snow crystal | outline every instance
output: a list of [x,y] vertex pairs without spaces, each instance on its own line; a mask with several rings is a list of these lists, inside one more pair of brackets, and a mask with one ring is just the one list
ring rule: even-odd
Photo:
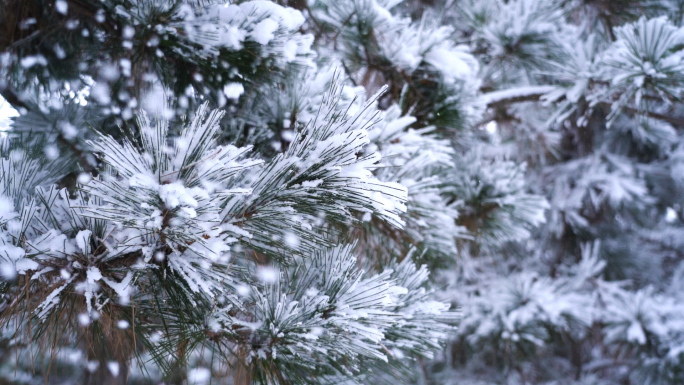
[[68,5],[67,1],[63,0],[56,0],[55,3],[55,8],[57,12],[61,14],[66,15],[68,11]]
[[77,182],[81,184],[85,184],[89,183],[92,179],[92,178],[91,174],[87,173],[80,173],[77,178]]
[[160,84],[155,84],[151,89],[146,92],[142,98],[141,103],[146,112],[155,115],[169,118],[173,116],[173,111],[168,107],[165,89]]
[[49,145],[44,148],[44,153],[48,160],[54,160],[58,158],[59,156],[59,149],[54,145]]
[[80,23],[79,20],[75,19],[71,19],[66,22],[65,27],[70,30],[77,28]]
[[99,71],[99,75],[104,79],[110,81],[114,81],[118,79],[120,75],[120,73],[118,67],[114,64],[106,64],[101,67]]
[[296,234],[292,233],[287,233],[285,236],[285,243],[289,246],[293,248],[297,248],[300,244],[301,242],[299,238]]
[[53,51],[54,51],[57,58],[59,59],[63,59],[66,57],[66,53],[62,47],[58,44],[55,44],[53,47]]
[[[666,213],[665,220],[669,223],[670,223],[674,222],[677,218],[678,217],[677,213],[673,208],[669,207],[666,209]],[[0,215],[1,217],[1,213]]]
[[201,368],[194,368],[188,372],[188,385],[195,385],[208,384],[211,379],[211,372],[209,369],[200,367]]
[[224,86],[223,91],[224,95],[229,99],[236,100],[244,93],[244,86],[240,83],[229,83]]
[[295,134],[293,130],[285,130],[281,132],[281,136],[283,140],[289,143],[293,141],[295,137]]
[[31,25],[35,25],[37,22],[38,21],[34,18],[28,18],[19,23],[19,28],[23,30],[28,29]]
[[100,82],[92,86],[90,90],[90,95],[93,96],[98,103],[105,105],[109,104],[111,102],[110,89],[108,85],[104,83]]
[[107,363],[107,367],[113,377],[117,377],[119,375],[120,367],[119,368],[119,363],[114,361],[110,361]]
[[150,335],[149,339],[152,343],[156,343],[160,342],[163,336],[162,332],[158,331],[156,331]]
[[87,368],[88,372],[93,373],[96,371],[99,366],[99,363],[96,361],[88,361],[86,365],[86,370]]
[[90,325],[91,321],[91,318],[88,313],[82,313],[78,315],[78,321],[80,325],[85,327],[86,326]]
[[241,284],[236,286],[236,290],[237,294],[243,297],[247,296],[250,292],[250,288],[249,286],[244,284]]
[[33,56],[29,56],[22,58],[20,63],[22,67],[26,68],[27,69],[32,67],[36,65],[40,65],[45,66],[48,64],[46,59],[44,56],[40,55],[35,55]]
[[119,320],[117,323],[117,327],[120,329],[128,329],[130,326],[129,322],[125,320]]
[[311,287],[313,288],[309,288],[305,291],[305,295],[309,297],[313,297],[317,295],[318,295],[319,291],[318,289]]
[[119,60],[119,66],[121,67],[121,71],[123,75],[127,77],[131,75],[131,71],[132,65],[131,60],[126,58],[123,58]]
[[72,123],[65,121],[61,121],[58,126],[63,135],[65,139],[70,140],[74,138],[78,135],[78,131],[76,127],[71,124]]
[[127,25],[123,28],[122,35],[123,38],[129,40],[133,38],[135,34],[135,29],[132,27]]
[[260,281],[265,284],[272,284],[278,281],[279,275],[279,271],[273,267],[265,266],[260,266],[257,271],[257,275]]
[[16,278],[17,274],[16,270],[13,264],[8,262],[4,262],[0,263],[0,277],[4,280],[8,280],[6,281],[12,280]]
[[72,351],[67,351],[67,358],[70,363],[75,364],[80,363],[83,358],[83,352],[79,350],[74,350]]

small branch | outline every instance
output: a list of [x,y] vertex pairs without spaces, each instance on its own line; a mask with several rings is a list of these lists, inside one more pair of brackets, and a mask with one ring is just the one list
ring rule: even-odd
[[[684,128],[684,118],[673,117],[658,113],[647,111],[646,114],[648,116],[655,119],[661,120],[670,124],[676,128],[681,127],[679,128]],[[628,111],[632,113],[639,114],[644,112],[631,107],[624,107],[623,110]],[[611,104],[604,102],[600,104],[609,107]]]
[[35,31],[29,35],[16,41],[11,44],[11,48],[14,49],[18,47],[28,41],[38,36],[40,32],[41,31],[37,30]]
[[[484,103],[487,107],[493,108],[505,106],[516,103],[532,101],[539,101],[542,96],[556,89],[556,87],[548,85],[536,86],[524,87],[486,93],[480,96],[480,101]],[[664,114],[648,111],[640,111],[634,108],[628,106],[621,108],[625,111],[636,114],[644,113],[649,117],[666,122],[674,126],[684,128],[684,118],[669,116]],[[598,105],[609,108],[612,106],[609,102],[600,102]]]
[[486,93],[480,96],[480,101],[487,105],[487,107],[495,107],[507,105],[514,103],[529,101],[537,101],[544,95],[556,89],[556,86],[546,85],[541,86],[530,86]]
[[345,71],[347,75],[347,76],[355,87],[358,86],[357,82],[355,80],[352,76],[352,74],[348,67],[347,66],[344,60],[341,61],[342,65],[342,66]]

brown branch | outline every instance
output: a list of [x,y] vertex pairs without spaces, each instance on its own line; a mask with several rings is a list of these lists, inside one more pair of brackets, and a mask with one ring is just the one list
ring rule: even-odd
[[[494,108],[504,107],[516,103],[532,101],[539,101],[543,95],[547,94],[550,90],[549,86],[538,86],[537,89],[530,88],[531,92],[522,94],[518,94],[511,92],[510,95],[505,95],[505,91],[498,91],[486,93],[482,95],[480,100],[484,101],[487,107]],[[676,128],[684,128],[684,117],[676,117],[650,111],[640,111],[632,107],[626,107],[621,108],[625,111],[636,114],[641,114],[645,113],[648,117],[666,122],[672,125]],[[611,104],[607,102],[598,102],[599,106],[610,108]]]
[[515,93],[515,89],[490,92],[482,94],[480,100],[484,102],[487,107],[494,108],[502,106],[506,106],[515,103],[530,101],[538,101],[541,97],[554,89],[554,86],[532,86],[530,87],[524,87],[519,89]]

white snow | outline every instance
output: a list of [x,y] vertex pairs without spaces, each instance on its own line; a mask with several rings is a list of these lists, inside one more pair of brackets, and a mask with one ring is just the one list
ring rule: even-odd
[[479,101],[486,105],[491,104],[505,100],[528,97],[538,95],[540,97],[545,94],[554,91],[557,87],[549,85],[543,85],[541,86],[528,86],[513,88],[505,90],[489,92],[481,95]]
[[90,91],[90,95],[95,98],[97,102],[103,105],[107,105],[111,102],[110,89],[107,84],[102,82],[98,82],[91,87]]
[[244,93],[244,86],[240,83],[229,83],[224,86],[223,91],[224,95],[229,99],[236,100]]
[[257,270],[257,275],[260,281],[265,284],[274,284],[279,278],[279,271],[273,267],[267,266],[260,266]]
[[672,222],[676,221],[677,217],[678,217],[677,213],[672,207],[668,207],[666,210],[666,214],[665,219],[668,223],[672,223]]
[[55,8],[57,11],[58,12],[64,15],[66,15],[68,11],[68,4],[66,0],[56,0],[55,3]]
[[188,385],[199,385],[208,384],[211,379],[211,371],[207,368],[198,367],[193,369],[188,372]]
[[444,78],[447,82],[453,82],[457,80],[465,80],[473,76],[473,70],[469,64],[472,60],[472,56],[469,54],[455,49],[437,48],[429,51],[425,56],[425,61],[439,70]]
[[8,198],[0,194],[0,221],[5,221],[9,220],[18,216],[14,209],[14,203]]
[[122,37],[125,39],[129,40],[133,38],[135,34],[135,30],[132,26],[126,25],[128,26],[124,26],[122,32]]
[[253,40],[263,45],[267,45],[275,36],[274,33],[278,28],[278,23],[272,19],[267,18],[255,25],[253,30],[251,31],[250,36]]
[[87,313],[80,313],[78,316],[78,320],[80,325],[86,327],[84,326],[89,326],[91,323],[91,318],[89,314]]
[[120,366],[118,362],[114,361],[110,361],[107,363],[107,367],[109,371],[113,377],[118,377],[120,370]]
[[86,365],[86,369],[91,373],[94,373],[97,369],[99,367],[99,363],[96,361],[88,361]]
[[46,59],[44,56],[40,55],[34,55],[32,56],[27,56],[21,59],[20,63],[22,67],[28,69],[34,66],[38,65],[45,66],[48,64]]
[[[90,251],[90,240],[92,233],[90,230],[81,230],[75,237],[77,244],[82,253],[87,256]],[[93,269],[97,269],[93,267]],[[101,274],[99,277],[101,278]]]
[[4,262],[0,262],[0,277],[3,280],[9,281],[15,279],[17,275],[16,269],[12,263],[2,261]]

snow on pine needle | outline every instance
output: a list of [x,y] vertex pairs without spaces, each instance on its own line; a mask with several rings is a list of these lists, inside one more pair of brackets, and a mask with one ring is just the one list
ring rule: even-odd
[[86,215],[119,224],[125,228],[137,230],[147,243],[142,250],[144,263],[149,263],[160,251],[172,270],[181,275],[192,290],[210,292],[217,289],[206,280],[222,280],[208,268],[215,262],[223,264],[228,262],[229,245],[237,240],[221,229],[220,207],[230,195],[249,193],[249,189],[229,189],[228,182],[240,172],[260,164],[261,160],[243,159],[250,148],[237,148],[231,145],[217,146],[215,141],[220,127],[218,123],[223,113],[215,110],[207,115],[206,103],[197,112],[193,120],[186,125],[177,138],[170,138],[168,122],[163,119],[152,124],[144,114],[138,120],[141,137],[139,145],[125,139],[121,145],[112,138],[103,135],[99,141],[90,143],[110,170],[84,186],[84,191],[100,199],[102,204],[89,207]]
[[624,107],[631,107],[641,112],[647,111],[649,98],[659,99],[667,105],[682,98],[681,86],[684,80],[682,59],[683,51],[681,47],[684,42],[684,30],[676,26],[665,17],[648,19],[642,16],[638,21],[615,28],[617,40],[602,54],[603,76],[611,84],[605,92],[606,96],[620,95],[612,101],[612,112],[608,119],[613,120]]
[[[382,112],[381,120],[370,132],[372,145],[366,151],[378,150],[385,157],[384,166],[375,171],[380,180],[395,180],[407,187],[408,192],[407,211],[401,217],[406,223],[403,234],[409,237],[416,243],[436,253],[448,254],[456,251],[454,238],[462,234],[464,229],[458,226],[455,220],[458,216],[457,203],[449,203],[444,195],[444,186],[448,181],[447,170],[453,167],[454,151],[448,140],[439,138],[435,132],[437,128],[430,126],[417,129],[411,128],[418,119],[409,115],[402,116],[400,106],[394,105]],[[373,243],[381,255],[388,247],[385,236],[366,236],[366,242]],[[393,245],[388,248],[396,250],[402,249],[403,245]],[[374,231],[376,226],[372,223],[367,226],[369,232]]]
[[213,4],[197,12],[190,5],[185,4],[179,8],[176,15],[181,19],[177,24],[187,33],[182,36],[189,41],[204,47],[204,52],[219,56],[219,49],[223,48],[233,51],[244,49],[249,44],[258,44],[262,48],[260,53],[262,57],[273,57],[285,64],[293,62],[310,66],[307,56],[314,56],[311,47],[313,36],[296,33],[305,21],[303,15],[297,10],[267,1],[248,1],[237,4]]
[[286,250],[290,253],[311,253],[322,243],[320,237],[312,230],[324,223],[338,224],[346,227],[349,223],[358,222],[361,215],[371,215],[397,228],[403,228],[404,222],[400,215],[406,211],[407,189],[400,184],[392,181],[380,181],[373,173],[376,168],[380,167],[381,155],[376,152],[363,153],[370,142],[368,131],[378,122],[378,113],[373,106],[380,94],[370,99],[354,114],[347,113],[354,104],[353,99],[346,109],[339,108],[343,89],[334,81],[317,113],[301,130],[297,131],[287,150],[266,163],[257,174],[249,177],[252,194],[245,199],[235,196],[228,201],[222,213],[223,220],[228,224],[242,227],[248,234],[250,247],[265,251]]
[[279,374],[302,383],[317,383],[306,375],[308,369],[317,368],[331,374],[344,375],[347,370],[355,372],[368,360],[385,362],[389,359],[400,358],[415,352],[429,357],[432,350],[443,342],[458,314],[449,310],[449,304],[427,299],[429,293],[424,286],[428,275],[425,267],[417,269],[409,256],[401,263],[375,275],[363,272],[356,267],[356,257],[353,252],[355,245],[340,245],[322,250],[282,271],[275,281],[250,290],[247,301],[254,303],[255,313],[237,315],[234,310],[214,312],[209,326],[214,334],[235,336],[247,350],[245,354],[247,362],[258,363],[259,370],[255,375],[267,381]]
[[[39,330],[62,318],[68,306],[78,309],[69,323],[75,329],[108,324],[107,333],[123,333],[117,325],[135,325],[134,311],[147,321],[133,330],[147,344],[156,363],[169,366],[167,345],[151,342],[161,326],[156,317],[163,313],[168,341],[180,341],[204,316],[217,321],[207,324],[237,350],[259,345],[244,359],[287,364],[276,369],[296,378],[303,369],[317,366],[323,357],[338,375],[358,367],[364,359],[381,360],[415,353],[426,356],[444,341],[453,321],[446,304],[428,301],[424,295],[406,297],[408,290],[396,284],[390,268],[375,276],[354,268],[356,257],[351,251],[355,246],[333,246],[333,235],[369,215],[401,230],[408,197],[406,186],[386,179],[400,178],[392,173],[379,180],[374,173],[383,163],[369,132],[385,116],[376,110],[377,94],[360,106],[354,99],[345,107],[340,105],[344,91],[334,78],[319,110],[306,125],[300,126],[287,150],[266,161],[250,153],[252,148],[218,144],[222,111],[209,111],[206,103],[176,132],[164,117],[150,119],[144,112],[137,118],[137,131],[120,141],[104,133],[89,143],[104,170],[96,177],[84,181],[74,194],[54,186],[38,187],[30,199],[15,205],[12,199],[3,197],[3,219],[9,231],[3,232],[3,274],[27,286],[35,295],[25,302],[19,298],[11,307],[16,316],[27,309]],[[405,143],[416,152],[421,148],[420,135],[410,134]],[[416,167],[447,161],[444,155],[417,161]],[[250,249],[272,258],[273,267],[251,257]],[[172,302],[171,309],[159,309],[159,299]],[[342,372],[333,362],[342,359],[349,360]],[[6,192],[11,193],[14,181],[5,177]],[[419,273],[421,285],[427,276],[424,267]],[[193,315],[193,320],[184,319],[179,312]],[[418,336],[410,336],[415,329],[426,331]],[[268,375],[268,371],[253,370],[255,375]],[[387,332],[393,337],[383,345]],[[149,285],[160,291],[150,294]],[[403,122],[391,130],[402,130]]]

